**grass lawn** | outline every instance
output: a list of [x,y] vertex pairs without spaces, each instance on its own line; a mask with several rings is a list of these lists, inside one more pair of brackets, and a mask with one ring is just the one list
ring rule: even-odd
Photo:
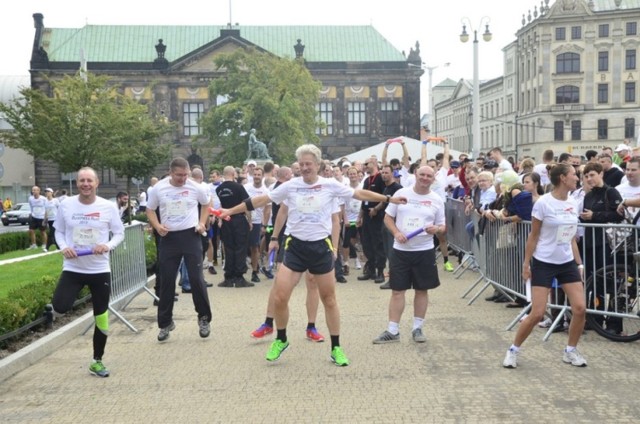
[[[16,288],[38,280],[44,276],[51,276],[57,279],[61,272],[62,268],[62,255],[57,253],[45,256],[37,257],[32,259],[10,264],[6,264],[0,265],[0,298],[6,297],[9,291]],[[36,253],[41,253],[41,251],[33,251],[21,250],[0,255],[0,260],[12,259],[13,258],[33,255]]]

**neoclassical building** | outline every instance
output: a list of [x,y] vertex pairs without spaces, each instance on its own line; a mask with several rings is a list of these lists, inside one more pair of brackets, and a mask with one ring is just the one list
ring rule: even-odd
[[[317,109],[318,115],[325,125],[318,132],[323,153],[329,158],[335,158],[399,135],[418,137],[420,126],[420,77],[423,73],[418,43],[407,55],[394,47],[371,26],[124,26],[90,25],[80,28],[45,28],[43,15],[34,13],[35,33],[31,62],[32,87],[48,91],[47,79],[77,72],[84,57],[89,72],[108,76],[123,87],[126,94],[149,104],[152,111],[176,123],[178,128],[173,137],[175,155],[185,156],[195,163],[207,160],[192,153],[191,142],[202,135],[197,119],[220,100],[219,93],[210,93],[209,84],[212,79],[223,76],[224,72],[213,68],[214,56],[240,48],[251,47],[282,57],[301,57],[314,78],[322,83]],[[56,185],[64,183],[55,165],[36,160],[36,177]],[[102,176],[103,185],[114,186],[121,184],[105,169]],[[240,146],[246,146],[246,140],[238,140]]]
[[[637,57],[640,41],[638,30],[640,19],[640,0],[559,0],[550,5],[549,0],[544,0],[539,9],[536,5],[522,16],[522,26],[516,33],[517,40],[503,48],[503,77],[480,83],[481,143],[483,151],[498,145],[509,155],[541,157],[543,150],[551,148],[557,153],[568,152],[582,155],[588,149],[600,150],[605,145],[614,146],[626,139],[637,139],[640,118]],[[452,97],[434,106],[439,134],[453,137],[455,149],[467,150],[471,139],[471,82],[461,80]]]

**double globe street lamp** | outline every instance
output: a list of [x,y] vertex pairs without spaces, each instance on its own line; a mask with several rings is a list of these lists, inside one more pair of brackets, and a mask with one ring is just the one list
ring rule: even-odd
[[[478,48],[478,40],[477,33],[485,24],[485,30],[482,37],[485,42],[490,42],[492,35],[489,29],[490,17],[484,16],[480,21],[477,29],[473,31],[473,84],[472,107],[472,116],[473,120],[472,133],[472,152],[473,158],[478,158],[481,148],[480,117],[480,102]],[[469,18],[465,17],[461,19],[462,27],[462,32],[460,35],[460,41],[466,43],[470,38],[467,29],[467,25],[472,29],[472,24]]]

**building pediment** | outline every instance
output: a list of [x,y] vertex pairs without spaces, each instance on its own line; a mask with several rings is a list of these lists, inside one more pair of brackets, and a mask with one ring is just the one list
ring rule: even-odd
[[564,44],[560,46],[553,50],[553,54],[556,55],[564,53],[574,53],[581,54],[584,52],[584,48],[578,45],[574,44]]
[[265,50],[243,38],[239,36],[239,31],[229,30],[222,30],[222,35],[218,38],[172,62],[170,67],[173,72],[216,72],[214,62],[216,57],[222,54],[228,54],[242,48],[248,48],[253,47],[260,51],[265,51]]
[[575,16],[593,15],[593,11],[589,7],[585,0],[557,0],[550,8],[549,12],[546,16],[547,19],[551,19],[560,17]]

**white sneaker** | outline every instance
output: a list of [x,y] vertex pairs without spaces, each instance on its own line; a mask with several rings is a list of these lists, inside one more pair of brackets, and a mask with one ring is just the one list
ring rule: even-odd
[[37,249],[37,245],[36,244],[32,244],[27,250],[32,250]]
[[552,324],[552,320],[549,318],[547,318],[542,321],[538,323],[538,327],[543,328],[549,328],[551,325]]
[[48,252],[48,250],[44,245],[42,248],[43,252]]
[[359,258],[356,258],[355,261],[355,268],[358,270],[362,269],[362,266],[360,261]]
[[516,368],[517,366],[517,358],[518,352],[516,352],[510,349],[508,349],[505,358],[503,362],[503,367],[508,368]]
[[577,367],[586,367],[587,363],[586,359],[579,353],[577,349],[575,349],[567,353],[566,349],[563,353],[563,362],[570,364]]

